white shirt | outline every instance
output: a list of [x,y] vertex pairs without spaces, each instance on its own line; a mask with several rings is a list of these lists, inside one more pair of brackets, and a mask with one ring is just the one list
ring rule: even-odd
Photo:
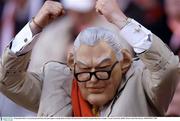
[[[120,34],[133,48],[136,53],[141,53],[147,50],[151,47],[152,41],[152,35],[151,31],[148,30],[140,24],[134,20],[133,19],[129,19],[128,25],[127,23],[120,31]],[[37,35],[33,36],[32,32],[30,28],[29,23],[27,23],[27,24],[15,37],[12,41],[12,46],[11,48],[12,52],[16,54],[16,55],[20,55],[25,53],[31,50],[33,47],[37,39],[36,40]]]

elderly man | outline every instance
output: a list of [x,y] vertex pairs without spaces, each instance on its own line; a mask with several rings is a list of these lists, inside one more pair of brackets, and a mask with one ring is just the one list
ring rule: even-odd
[[53,1],[47,1],[33,20],[24,27],[7,48],[3,54],[0,69],[1,73],[0,78],[1,83],[0,88],[2,92],[17,103],[22,105],[29,109],[38,112],[38,116],[117,116],[163,116],[166,111],[175,89],[176,82],[175,78],[179,62],[178,57],[174,56],[172,52],[168,49],[162,41],[148,30],[134,20],[126,17],[120,9],[118,8],[116,0],[98,0],[96,3],[96,10],[103,15],[106,19],[117,27],[118,27],[121,35],[134,49],[134,51],[138,54],[138,58],[132,60],[130,53],[120,45],[124,42],[116,36],[116,34],[106,29],[94,27],[86,29],[79,34],[74,43],[73,51],[68,51],[67,61],[67,65],[62,63],[54,62],[50,62],[45,65],[41,74],[37,74],[27,71],[32,46],[37,34],[47,25],[58,16],[63,13],[63,8],[61,4]]

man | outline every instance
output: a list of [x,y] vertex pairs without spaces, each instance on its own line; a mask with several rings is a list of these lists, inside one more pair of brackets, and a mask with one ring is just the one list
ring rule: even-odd
[[[27,68],[29,60],[31,54],[30,50],[33,43],[32,36],[38,33],[55,18],[63,13],[63,8],[61,4],[51,1],[47,1],[33,20],[15,37],[10,46],[8,46],[2,57],[1,68],[1,81],[0,88],[3,93],[16,102],[34,111],[38,112],[38,116],[163,116],[167,109],[169,103],[174,92],[176,81],[171,77],[175,78],[175,72],[177,71],[179,62],[178,57],[174,56],[172,52],[165,46],[161,40],[134,20],[127,18],[119,8],[118,8],[116,0],[98,0],[96,3],[96,10],[100,13],[110,22],[119,28],[120,33],[123,38],[127,40],[139,57],[133,61],[129,52],[121,47],[122,44],[116,34],[104,28],[90,28],[83,31],[79,34],[74,43],[74,51],[68,51],[67,62],[68,66],[62,63],[54,62],[49,62],[44,66],[42,74],[38,74],[27,72]],[[37,36],[33,36],[34,40]]]

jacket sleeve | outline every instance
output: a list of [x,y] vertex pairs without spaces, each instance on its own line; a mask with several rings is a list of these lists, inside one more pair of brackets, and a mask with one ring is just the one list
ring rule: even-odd
[[0,91],[9,98],[18,104],[32,111],[37,112],[38,110],[40,97],[41,95],[41,87],[42,79],[40,78],[41,76],[31,72],[27,72],[27,70],[30,59],[31,52],[29,52],[23,55],[19,56],[17,56],[10,51],[9,48],[10,47],[7,47],[4,52],[2,56],[2,58],[0,62]]
[[139,55],[140,58],[146,66],[146,68],[143,72],[143,80],[142,82],[147,96],[152,104],[160,114],[160,115],[164,115],[166,111],[174,93],[176,86],[179,66],[179,61],[178,57],[174,55],[166,45],[156,36],[152,34],[152,44],[150,48],[150,49]]

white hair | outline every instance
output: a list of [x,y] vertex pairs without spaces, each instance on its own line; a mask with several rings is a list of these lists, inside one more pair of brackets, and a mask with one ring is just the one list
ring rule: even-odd
[[123,57],[122,54],[120,50],[122,49],[122,45],[121,47],[117,34],[112,32],[112,31],[109,30],[101,27],[92,27],[88,28],[81,32],[80,33],[75,40],[74,45],[74,55],[76,51],[82,44],[87,45],[93,46],[99,42],[102,41],[104,41],[112,48],[116,55],[117,60],[119,60],[119,61],[124,58]]

